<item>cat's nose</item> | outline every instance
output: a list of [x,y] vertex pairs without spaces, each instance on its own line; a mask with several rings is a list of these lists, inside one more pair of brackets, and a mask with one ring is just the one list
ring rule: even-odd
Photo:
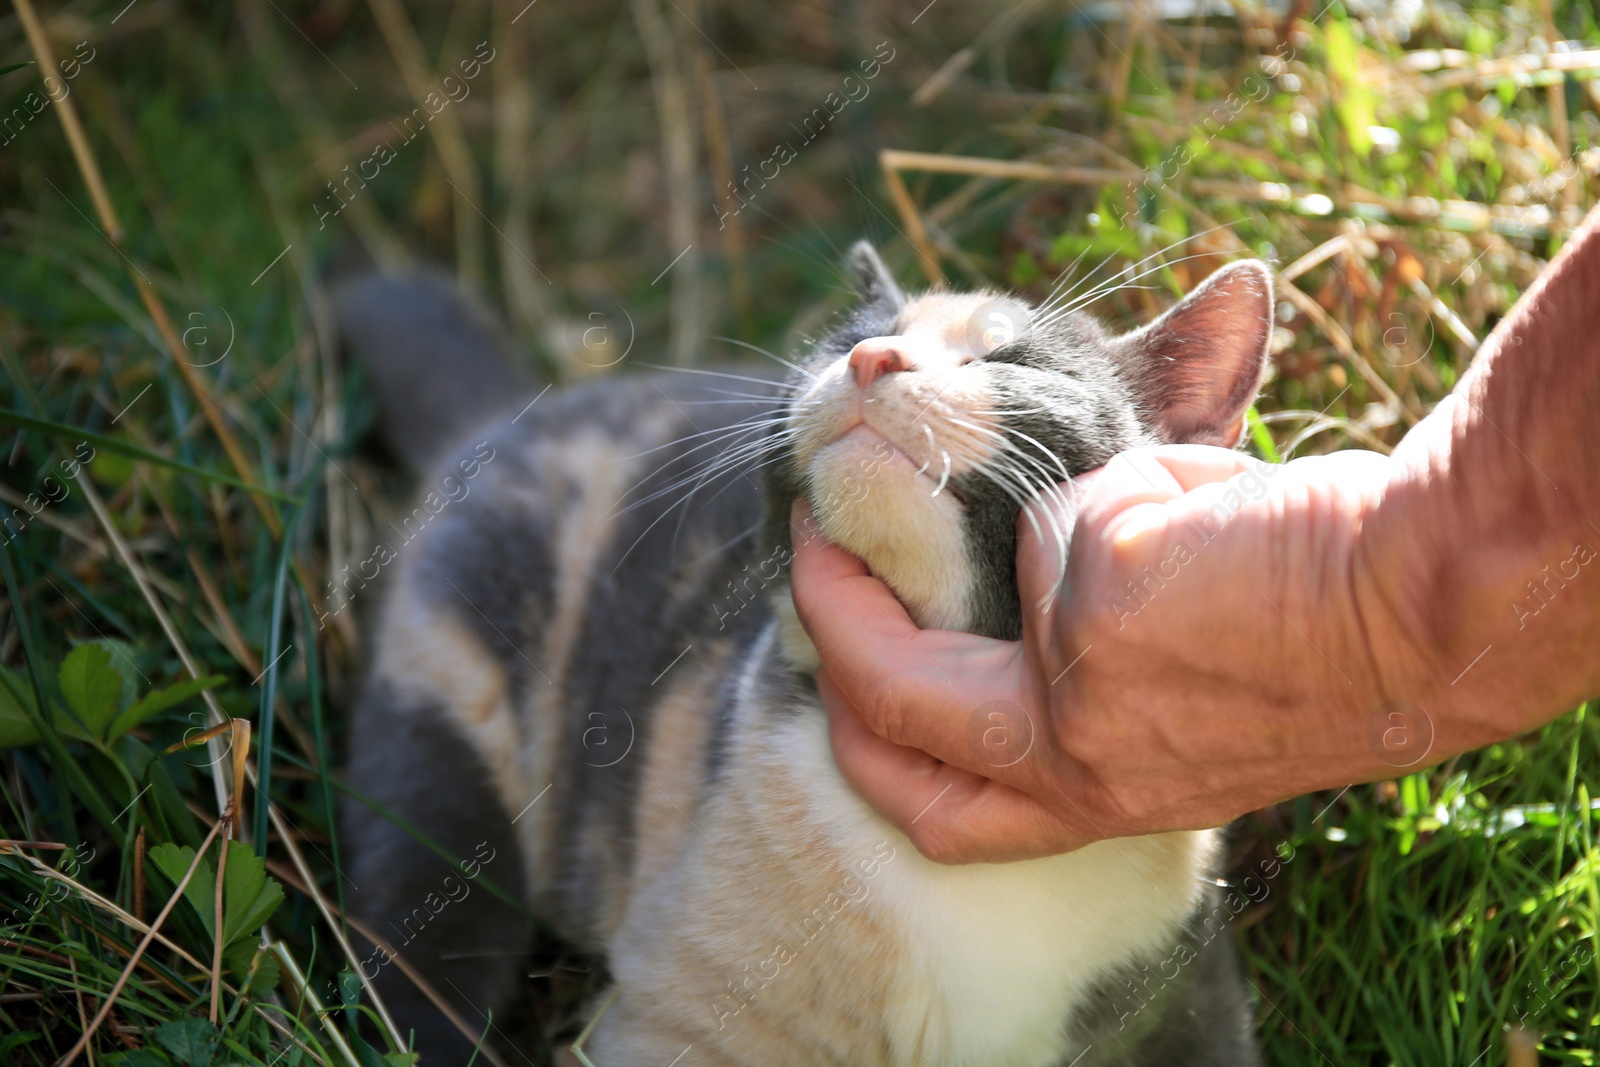
[[864,340],[855,345],[849,356],[849,363],[859,389],[864,390],[878,379],[890,373],[913,369],[914,363],[908,355],[902,338],[888,337],[879,337]]

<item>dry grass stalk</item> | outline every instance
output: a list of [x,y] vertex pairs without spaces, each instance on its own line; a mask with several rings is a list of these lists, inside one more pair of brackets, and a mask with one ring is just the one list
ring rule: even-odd
[[217,1023],[222,985],[222,958],[224,943],[224,893],[227,852],[230,838],[237,838],[243,815],[243,785],[246,781],[245,760],[250,747],[251,724],[246,720],[235,718],[229,724],[232,735],[231,750],[233,754],[233,791],[229,808],[231,815],[229,830],[221,839],[214,896],[214,945],[211,971],[212,981],[209,1020],[213,1024]]
[[925,221],[904,183],[897,168],[886,159],[887,150],[879,154],[886,187],[897,212],[905,226],[907,239],[919,256],[923,269],[933,287],[943,287],[945,279],[939,264],[939,257],[929,238]]
[[[297,127],[320,177],[329,182],[341,176],[342,164],[333,162],[344,157],[329,124],[323,114],[317,94],[308,83],[291,53],[280,47],[273,21],[277,14],[267,11],[261,0],[238,5],[246,42],[260,63],[276,72],[268,83]],[[366,251],[381,268],[394,269],[410,262],[410,254],[389,223],[368,198],[355,198],[345,209],[354,231]],[[258,158],[265,153],[263,148],[257,152]]]
[[[66,136],[109,240],[119,247],[123,232],[71,96],[67,94],[55,104]],[[39,69],[47,72],[58,70],[48,37],[33,8],[31,0],[13,0]]]
[[502,227],[506,238],[497,243],[505,301],[521,337],[536,338],[558,318],[552,298],[553,282],[537,268],[538,256],[531,231],[540,175],[538,159],[533,149],[538,143],[536,87],[527,53],[529,34],[512,27],[519,10],[527,11],[522,3],[494,5],[495,39],[506,56],[492,66],[493,83],[494,178],[505,199]]
[[[28,862],[37,874],[68,887],[83,900],[140,934],[151,934],[154,928],[141,920],[143,891],[144,835],[141,827],[135,846],[135,899],[133,912],[125,911],[112,901],[79,882],[32,857],[14,849],[8,850]],[[154,939],[197,971],[207,971],[207,964],[155,929]],[[300,1048],[313,1053],[314,1049],[304,1044],[297,1035],[271,1016],[267,1009],[272,1006],[258,1003],[251,1006],[262,1019]],[[69,962],[66,957],[0,938],[0,945],[60,963]],[[101,930],[96,933],[112,952],[126,951],[122,946],[110,942]],[[240,992],[223,982],[224,991],[235,994]],[[169,982],[153,970],[151,974],[165,985]],[[0,843],[0,850],[5,850],[7,843]]]
[[[141,565],[113,523],[90,478],[81,473],[78,480],[86,501],[100,523],[118,557],[129,572],[190,677],[198,679],[204,675],[152,588]],[[309,892],[345,957],[359,976],[376,1012],[386,1027],[395,1046],[404,1048],[404,1041],[375,988],[361,971],[359,960],[332,915],[324,895],[316,885],[294,835],[274,805],[268,804],[268,816],[308,888]],[[227,724],[228,718],[210,689],[200,694],[212,718],[213,728]],[[225,783],[223,774],[213,773],[213,784],[219,811],[228,811],[228,798],[231,782]],[[206,742],[214,773],[227,756],[213,734]],[[246,761],[242,761],[243,777],[255,782],[254,768]],[[324,1016],[323,1025],[330,1035],[337,1026]],[[235,753],[234,767],[241,766],[242,755]]]
[[[75,959],[68,957],[69,970],[72,976],[72,982],[74,997],[79,1019],[80,1026],[87,1030],[88,1024],[88,1018],[85,1010],[82,986]],[[86,1054],[90,1067],[94,1067],[96,1061],[92,1047],[86,1049]],[[66,923],[62,922],[63,936],[67,936]]]
[[1378,392],[1399,417],[1409,424],[1414,424],[1421,419],[1424,413],[1403,401],[1389,384],[1355,348],[1347,332],[1329,316],[1318,302],[1292,283],[1283,285],[1281,294],[1312,321],[1374,390]]
[[218,1022],[222,977],[222,965],[224,921],[224,890],[229,834],[224,834],[221,839],[214,890],[214,943],[211,967],[211,992],[208,1019],[214,1025]]
[[[253,485],[257,482],[253,466],[222,417],[206,380],[184,356],[185,350],[153,284],[121,249],[122,229],[104,185],[94,153],[85,136],[71,98],[67,95],[55,108],[73,150],[76,162],[89,190],[106,237],[122,256],[130,278],[187,386],[195,397],[236,472],[243,481]],[[13,0],[26,29],[39,68],[54,71],[55,63],[48,39],[32,8],[31,0]],[[274,536],[282,531],[275,512],[265,497],[252,492],[251,498]]]
[[[482,1036],[479,1031],[472,1028],[454,1007],[400,952],[363,922],[334,908],[334,914],[369,943],[382,950],[415,987],[467,1038],[475,1042]],[[270,872],[287,885],[302,892],[306,889],[298,874],[278,861],[268,859],[267,865]],[[481,1056],[494,1067],[509,1067],[508,1063],[491,1048],[484,1044],[480,1051]]]
[[[477,289],[484,285],[484,238],[479,203],[482,198],[476,166],[456,108],[444,107],[427,125],[456,194],[467,203],[467,209],[454,205],[457,267],[464,278]],[[397,0],[369,0],[369,5],[416,106],[427,110],[424,99],[437,91],[430,81],[429,69],[421,43],[409,18]]]
[[145,827],[141,824],[135,838],[133,864],[133,877],[132,914],[135,919],[141,919],[144,911],[144,864],[146,853]]
[[137,947],[96,1014],[78,1040],[61,1059],[57,1067],[69,1067],[84,1050],[113,1007],[117,998],[146,950],[186,889],[211,843],[227,823],[230,814],[226,811],[215,822],[191,862],[189,868]]
[[742,322],[750,314],[746,237],[737,199],[733,195],[735,177],[723,113],[706,49],[698,42],[691,42],[693,60],[701,95],[702,117],[709,165],[723,225],[720,231],[730,277],[730,286],[736,314]]
[[631,0],[631,8],[648,58],[659,123],[667,210],[667,235],[673,260],[665,270],[671,275],[670,360],[676,366],[688,366],[698,362],[703,353],[705,314],[699,256],[693,247],[697,238],[695,194],[697,176],[695,127],[683,70],[682,43],[664,16],[658,0]]

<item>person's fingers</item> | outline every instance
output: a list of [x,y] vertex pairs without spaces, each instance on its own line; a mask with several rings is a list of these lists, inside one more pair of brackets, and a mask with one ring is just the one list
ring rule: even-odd
[[1240,474],[1264,466],[1263,462],[1236,450],[1206,445],[1183,444],[1162,446],[1148,450],[1148,458],[1163,467],[1186,493],[1203,485],[1225,481]]
[[802,500],[795,503],[791,518],[791,537],[794,549],[791,573],[794,599],[798,615],[819,653],[852,688],[873,671],[873,655],[863,653],[864,646],[877,647],[911,639],[921,631],[886,585],[872,576],[862,561],[826,539],[814,529],[808,505]]
[[1261,468],[1264,464],[1240,452],[1206,445],[1164,445],[1121,452],[1103,467],[1087,472],[1060,486],[1060,494],[1047,497],[1035,506],[1034,519],[1024,516],[1019,525],[1019,577],[1024,595],[1048,596],[1053,586],[1043,583],[1060,576],[1062,557],[1057,534],[1064,526],[1068,534],[1077,521],[1105,532],[1122,551],[1163,543],[1172,517],[1167,506],[1174,500],[1201,487],[1222,482]]
[[869,575],[861,561],[818,537],[805,537],[806,510],[797,504],[791,524],[795,550],[791,573],[795,607],[832,680],[872,731],[888,741],[920,749],[945,762],[987,773],[992,769],[988,754],[972,740],[974,718],[996,700],[1020,707],[1026,682],[1019,645],[968,634],[918,628],[888,586]]
[[829,716],[831,742],[835,760],[846,780],[871,806],[905,834],[925,857],[941,863],[1005,862],[1058,854],[1087,844],[1094,838],[1067,824],[1028,795],[1010,787],[936,759],[921,750],[892,744],[871,731],[824,673],[819,675],[819,685]]

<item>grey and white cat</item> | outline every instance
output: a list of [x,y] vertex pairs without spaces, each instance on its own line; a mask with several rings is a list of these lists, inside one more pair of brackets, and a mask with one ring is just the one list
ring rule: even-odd
[[[421,471],[427,492],[387,554],[369,678],[352,727],[348,780],[412,829],[359,804],[345,810],[353,907],[478,1027],[510,994],[533,929],[527,916],[483,891],[458,905],[446,886],[480,870],[578,948],[603,957],[616,992],[587,1047],[600,1067],[779,1065],[1228,1065],[1257,1064],[1248,1001],[1227,932],[1212,918],[1217,832],[1176,833],[1095,844],[1067,855],[1019,863],[949,867],[928,862],[851,790],[835,768],[815,685],[816,653],[796,621],[786,579],[792,501],[807,497],[821,531],[865,560],[922,625],[1016,638],[1023,616],[1013,572],[1019,504],[1135,445],[1181,441],[1236,445],[1261,378],[1271,326],[1271,275],[1255,260],[1226,266],[1153,324],[1118,337],[1070,306],[1037,307],[994,293],[905,295],[868,245],[850,254],[861,303],[780,382],[695,375],[621,375],[540,396],[511,369],[494,324],[446,284],[427,277],[365,278],[341,287],[335,302],[346,343],[370,368],[391,445]],[[464,1063],[472,1045],[378,952],[370,973],[429,1063]],[[415,831],[466,864],[447,863]]]

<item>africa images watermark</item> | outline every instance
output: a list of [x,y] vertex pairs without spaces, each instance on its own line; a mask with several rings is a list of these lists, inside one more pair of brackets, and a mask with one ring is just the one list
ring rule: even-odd
[[1596,550],[1586,540],[1574,543],[1570,554],[1552,565],[1543,566],[1538,579],[1530,579],[1526,582],[1527,596],[1510,604],[1520,631],[1526,628],[1530,620],[1535,618],[1565,590],[1568,584],[1580,577],[1582,568],[1597,558]]
[[776,941],[769,952],[756,962],[745,966],[736,977],[726,982],[727,993],[717,996],[709,1005],[719,1030],[756,999],[756,993],[778,978],[784,968],[797,959],[802,949],[827,933],[845,909],[863,903],[870,895],[868,882],[896,857],[896,849],[885,839],[875,845],[870,855],[856,862],[822,901],[788,924],[788,933]]
[[[400,927],[390,926],[405,939],[392,948],[398,950],[416,939],[432,921],[453,903],[458,904],[464,902],[470,894],[473,880],[481,873],[482,867],[496,859],[497,851],[485,841],[476,846],[472,858],[456,861],[463,875],[458,879],[454,874],[443,877],[438,891],[430,891],[423,897],[422,904],[400,919]],[[379,944],[360,964],[361,975],[368,980],[376,978],[382,968],[394,960],[396,952],[389,946]],[[337,987],[329,982],[328,991],[330,998],[337,999]]]
[[[21,506],[12,509],[10,515],[0,517],[0,528],[6,541],[15,541],[27,528],[30,522],[50,506],[64,502],[70,494],[70,488],[65,483],[45,474],[40,483],[40,492],[30,493],[25,497]],[[85,440],[75,447],[75,455],[59,462],[59,466],[66,479],[75,479],[82,468],[92,462],[96,452]]]
[[[744,564],[742,578],[728,579],[728,592],[714,608],[719,631],[725,629],[729,620],[738,616],[744,609],[757,601],[769,586],[778,579],[793,560],[793,548],[787,544],[780,544],[765,558],[757,562],[753,573],[750,564]],[[871,454],[858,459],[835,487],[813,504],[813,513],[808,525],[810,536],[823,537],[816,525],[816,514],[830,514],[843,507],[858,503],[867,496],[869,482],[877,475],[883,464],[893,459],[898,451],[888,441],[879,439]]]
[[1152,1003],[1161,990],[1178,978],[1183,968],[1198,958],[1201,951],[1252,903],[1260,904],[1270,895],[1272,884],[1281,869],[1295,858],[1296,850],[1287,841],[1274,847],[1275,856],[1261,861],[1258,872],[1248,874],[1208,910],[1202,908],[1190,921],[1199,923],[1198,928],[1191,927],[1165,958],[1157,962],[1153,971],[1149,964],[1139,963],[1137,975],[1123,978],[1123,984],[1132,1004],[1119,993],[1114,1007],[1120,1031]]
[[[1214,104],[1202,119],[1191,125],[1191,132],[1203,135],[1205,144],[1209,144],[1236,120],[1251,105],[1265,100],[1271,91],[1270,79],[1282,75],[1297,54],[1296,49],[1284,41],[1272,55],[1263,55],[1259,61],[1260,72],[1252,71],[1243,79],[1240,88]],[[1153,167],[1145,169],[1140,179],[1127,182],[1130,192],[1137,183],[1150,192],[1173,180],[1187,165],[1195,160],[1197,153],[1186,138]]]
[[[411,543],[449,504],[464,501],[470,493],[470,483],[495,456],[495,449],[486,442],[481,442],[474,447],[474,458],[461,459],[455,466],[461,475],[449,474],[442,477],[438,491],[429,491],[411,513],[402,518],[397,531],[403,534],[399,547]],[[338,586],[333,579],[328,580],[326,602],[331,608],[321,611],[318,620],[319,630],[326,628],[325,620],[343,611],[359,592],[365,590],[367,582],[375,580],[383,567],[397,558],[396,548],[388,542],[379,542],[367,557],[355,564],[355,573],[351,574],[351,565],[344,565]]]
[[[82,68],[96,57],[98,51],[83,41],[74,48],[74,58],[58,60],[61,77],[49,72],[43,75],[44,97],[36,90],[30,90],[10,113],[0,118],[0,131],[6,135],[0,145],[9,145],[52,103],[59,103],[69,96],[72,88],[67,84],[78,76]],[[87,56],[82,55],[85,48],[90,49]]]
[[1248,505],[1265,499],[1269,488],[1268,480],[1282,470],[1282,465],[1261,463],[1254,465],[1232,485],[1208,510],[1208,517],[1188,523],[1186,533],[1160,561],[1143,567],[1137,580],[1129,580],[1120,599],[1110,602],[1119,629],[1151,603],[1167,583],[1177,578],[1182,568],[1197,557],[1199,550],[1212,541],[1223,526]]
[[[417,137],[433,119],[452,103],[462,103],[471,93],[470,83],[497,54],[495,49],[485,40],[476,47],[473,58],[462,60],[456,65],[462,76],[448,75],[442,79],[439,90],[428,92],[419,105],[401,120],[403,127],[396,129],[406,137],[400,144],[402,148]],[[331,211],[326,210],[320,201],[313,204],[320,230],[325,228],[327,220],[338,216],[367,184],[377,178],[383,167],[397,158],[396,150],[385,140],[379,144],[369,156],[356,164],[356,173],[352,174],[350,164],[344,167],[345,176],[336,184],[331,179],[326,183],[332,199],[337,206]],[[341,197],[338,191],[342,188],[346,195]],[[351,181],[356,182],[356,188],[351,188]],[[371,174],[366,168],[371,164]],[[488,55],[482,53],[487,47]]]
[[[874,58],[861,61],[858,65],[860,77],[852,73],[843,79],[841,91],[828,92],[821,103],[801,120],[804,129],[791,125],[802,137],[800,148],[813,142],[849,104],[865,100],[871,91],[869,84],[896,55],[896,51],[886,40],[875,46]],[[738,205],[737,209],[724,211],[714,202],[713,207],[719,222],[719,230],[725,228],[727,217],[739,215],[756,198],[756,194],[779,176],[783,168],[796,159],[799,151],[786,141],[777,144],[766,158],[754,165],[757,173],[751,173],[751,164],[742,168],[743,175],[727,183],[727,193]]]

